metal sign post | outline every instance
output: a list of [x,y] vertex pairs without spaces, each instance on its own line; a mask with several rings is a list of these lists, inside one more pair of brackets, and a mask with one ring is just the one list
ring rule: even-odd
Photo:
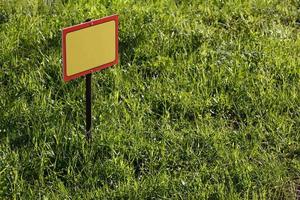
[[92,97],[91,84],[92,74],[88,74],[85,76],[86,82],[86,137],[89,142],[92,138],[92,134],[91,130],[92,126],[92,113],[91,109],[92,109],[91,101]]

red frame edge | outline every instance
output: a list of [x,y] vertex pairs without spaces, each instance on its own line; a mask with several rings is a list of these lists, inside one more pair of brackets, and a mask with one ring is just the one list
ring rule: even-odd
[[[62,51],[63,71],[63,80],[66,82],[88,74],[96,72],[109,67],[113,65],[118,64],[118,15],[113,15],[111,16],[110,16],[95,20],[87,22],[73,26],[65,28],[62,31]],[[69,76],[67,76],[66,71],[66,64],[67,66],[66,59],[66,37],[67,33],[73,32],[81,29],[100,24],[110,21],[115,21],[116,25],[115,28],[116,28],[115,32],[116,34],[115,38],[116,38],[115,60],[111,62],[79,73]]]

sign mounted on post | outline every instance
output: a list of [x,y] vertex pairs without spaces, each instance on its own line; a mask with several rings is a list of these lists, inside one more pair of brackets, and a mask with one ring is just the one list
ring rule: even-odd
[[65,82],[103,69],[118,63],[118,16],[116,15],[111,16],[96,20],[86,22],[81,24],[66,28],[62,29],[62,47],[63,69],[63,78]]
[[91,90],[92,73],[103,69],[118,63],[118,16],[116,15],[111,16],[96,20],[86,22],[81,24],[62,29],[62,47],[63,69],[63,78],[65,82],[72,80],[81,76],[85,76],[86,82],[86,136],[88,140],[92,140],[92,88]]

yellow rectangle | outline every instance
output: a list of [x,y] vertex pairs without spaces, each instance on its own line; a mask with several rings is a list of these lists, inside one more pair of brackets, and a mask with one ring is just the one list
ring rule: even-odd
[[115,51],[116,47],[116,23],[114,20],[72,32],[66,33],[66,60],[67,66],[66,71],[67,77],[102,65],[108,63],[112,62],[116,59],[116,55]]

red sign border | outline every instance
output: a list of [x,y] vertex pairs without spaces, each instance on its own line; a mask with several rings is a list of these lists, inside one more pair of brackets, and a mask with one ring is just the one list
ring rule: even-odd
[[[91,73],[104,69],[113,65],[118,64],[118,15],[114,15],[110,16],[95,20],[87,22],[77,25],[65,28],[62,31],[62,51],[63,71],[63,80],[66,82]],[[116,35],[115,37],[116,43],[115,56],[115,60],[109,63],[107,63],[97,67],[78,73],[68,76],[66,72],[67,63],[66,60],[66,36],[68,33],[76,31],[93,26],[101,24],[110,21],[115,21],[116,26],[115,27],[115,31]]]

